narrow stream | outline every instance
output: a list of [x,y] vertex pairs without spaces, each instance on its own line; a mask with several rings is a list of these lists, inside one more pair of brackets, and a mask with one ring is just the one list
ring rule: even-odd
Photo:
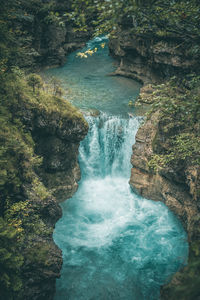
[[88,48],[98,47],[99,51],[87,59],[76,58],[76,52],[69,56],[67,63],[64,67],[45,71],[46,76],[54,75],[62,80],[63,85],[68,92],[68,96],[76,106],[86,109],[91,108],[101,110],[100,114],[95,117],[90,116],[86,117],[90,127],[88,135],[81,144],[79,158],[82,174],[82,179],[77,192],[72,198],[62,203],[63,217],[57,222],[54,234],[54,240],[63,251],[63,263],[61,278],[57,280],[55,300],[159,300],[160,286],[187,261],[188,247],[185,232],[176,218],[164,204],[147,200],[138,196],[131,191],[128,183],[131,169],[130,159],[135,136],[141,119],[137,117],[129,118],[127,113],[132,109],[127,106],[129,101],[135,99],[139,92],[140,85],[129,79],[117,77],[111,77],[105,76],[114,70],[113,61],[108,55],[107,46],[101,48],[101,44],[105,42],[105,38],[97,38],[88,43]]

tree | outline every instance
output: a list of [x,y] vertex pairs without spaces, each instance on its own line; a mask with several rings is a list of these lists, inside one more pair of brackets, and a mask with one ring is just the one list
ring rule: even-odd
[[33,74],[35,73],[31,74],[30,74],[27,79],[28,85],[32,87],[34,94],[35,92],[36,87],[38,89],[40,89],[42,87],[43,83],[41,76],[40,76],[37,74]]

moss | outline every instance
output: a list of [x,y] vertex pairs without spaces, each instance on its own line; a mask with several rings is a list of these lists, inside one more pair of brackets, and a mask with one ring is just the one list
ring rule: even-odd
[[[3,233],[5,242],[1,242],[0,249],[0,270],[2,279],[0,281],[0,294],[5,295],[4,299],[21,299],[26,281],[22,270],[28,266],[33,265],[33,269],[42,266],[48,267],[51,263],[51,251],[55,251],[52,239],[53,226],[59,216],[60,212],[54,199],[41,180],[37,173],[43,162],[43,157],[36,155],[35,150],[36,146],[33,136],[34,127],[36,118],[43,116],[47,128],[51,131],[67,132],[66,136],[77,123],[83,128],[83,132],[86,132],[88,126],[81,113],[69,103],[56,95],[48,94],[46,90],[43,90],[43,83],[39,76],[32,75],[28,77],[38,81],[32,86],[33,81],[27,82],[27,77],[21,72],[12,72],[1,77],[0,86],[0,95],[1,99],[0,112],[0,120],[1,124],[0,131],[0,231],[0,241]],[[78,137],[77,142],[81,139]]]
[[[176,83],[177,78],[173,78],[164,84],[154,87],[154,102],[147,116],[149,118],[157,111],[159,111],[158,124],[158,131],[152,145],[154,153],[149,163],[150,166],[154,166],[154,168],[170,166],[184,162],[185,165],[188,162],[193,165],[200,164],[200,144],[199,131],[200,121],[200,96],[198,86],[198,76],[194,76],[178,86]],[[190,86],[194,86],[191,90]]]
[[[174,78],[158,86],[154,86],[153,97],[154,101],[147,115],[148,120],[154,119],[155,113],[157,117],[157,133],[151,144],[153,152],[148,162],[149,169],[153,172],[157,172],[161,174],[168,174],[169,178],[173,178],[172,174],[178,175],[176,178],[181,179],[185,186],[189,191],[189,184],[186,179],[188,168],[192,167],[195,172],[192,176],[193,184],[191,194],[193,197],[192,201],[199,202],[199,182],[198,173],[200,162],[200,138],[199,134],[200,124],[200,93],[199,88],[200,78],[196,75],[192,74],[187,76],[184,81],[179,81],[179,78]],[[199,284],[200,260],[199,221],[199,214],[192,219],[188,219],[188,224],[190,240],[190,252],[188,264],[184,269],[175,275],[170,283],[162,288],[161,299],[170,299],[174,300],[178,299],[189,300],[198,299],[200,292]],[[181,177],[179,178],[179,172]]]

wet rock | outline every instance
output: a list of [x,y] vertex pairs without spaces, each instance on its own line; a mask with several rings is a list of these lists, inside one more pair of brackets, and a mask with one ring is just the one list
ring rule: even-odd
[[85,116],[89,116],[98,117],[100,115],[100,111],[96,109],[84,109],[86,110],[82,110],[82,111]]

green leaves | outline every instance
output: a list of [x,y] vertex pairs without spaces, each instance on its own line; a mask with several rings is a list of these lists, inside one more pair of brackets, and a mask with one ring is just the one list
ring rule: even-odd
[[134,29],[135,34],[152,34],[159,37],[181,37],[184,41],[199,39],[200,35],[199,27],[200,15],[200,8],[196,0],[188,1],[180,0],[182,1],[172,1],[168,0],[164,2],[160,0],[140,0],[132,1],[134,0],[120,1],[114,0],[106,1],[108,0],[100,1],[101,0],[92,1],[74,0],[72,6],[73,11],[69,14],[71,19],[80,30],[86,30],[92,24],[96,29],[96,35],[108,33],[112,33],[113,29],[118,30],[123,26]]
[[[149,162],[149,167],[155,170],[163,167],[172,166],[175,164],[185,164],[196,165],[200,164],[200,138],[199,134],[200,130],[200,99],[199,84],[200,80],[199,77],[191,74],[186,77],[184,81],[182,79],[182,85],[177,86],[178,78],[173,78],[168,82],[159,86],[154,87],[154,102],[151,110],[148,114],[148,118],[154,112],[159,111],[159,133],[155,139],[154,144],[154,153]],[[160,142],[164,138],[165,142]]]
[[21,289],[22,283],[19,276],[20,268],[23,263],[23,258],[20,253],[20,249],[16,247],[17,240],[19,234],[17,229],[10,225],[4,220],[0,216],[0,283],[1,299],[14,299],[14,294]]

